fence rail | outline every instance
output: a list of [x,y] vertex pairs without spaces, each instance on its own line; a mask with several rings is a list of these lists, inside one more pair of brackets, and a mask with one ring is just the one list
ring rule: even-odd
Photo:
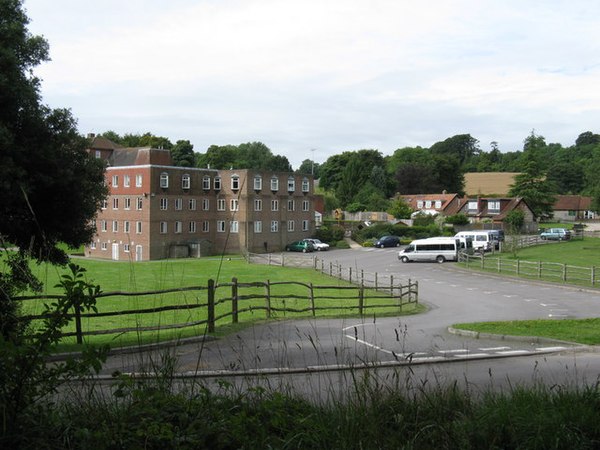
[[[63,333],[63,337],[76,337],[77,343],[83,343],[83,337],[87,336],[188,328],[204,325],[209,333],[214,332],[217,322],[230,318],[231,323],[238,323],[241,315],[263,311],[267,320],[278,314],[296,314],[311,313],[314,317],[318,311],[331,310],[355,311],[362,316],[375,308],[401,310],[405,305],[418,302],[418,282],[410,282],[404,285],[391,279],[388,285],[380,284],[376,290],[355,279],[349,286],[318,285],[289,281],[274,282],[268,281],[241,283],[234,277],[230,283],[217,283],[210,279],[206,286],[197,286],[142,292],[124,292],[120,291],[101,293],[95,296],[97,312],[82,312],[77,305],[69,316],[75,320],[74,330]],[[40,296],[14,297],[21,302],[43,301],[60,298],[59,294]],[[22,321],[29,322],[48,318],[43,314],[30,314],[20,317]],[[124,326],[106,327],[112,320],[126,322]],[[164,313],[172,314],[171,323],[165,323]],[[88,324],[87,331],[81,326],[82,320],[86,320]],[[125,321],[118,318],[126,315]],[[142,307],[133,307],[141,303]],[[113,310],[104,310],[112,306]]]
[[499,257],[495,257],[491,258],[481,254],[469,255],[462,253],[459,256],[459,262],[465,263],[467,268],[474,268],[525,277],[553,281],[558,281],[567,283],[584,284],[595,286],[600,283],[600,271],[595,266],[587,267],[576,266],[558,263],[537,261],[538,262],[508,259],[503,259]]

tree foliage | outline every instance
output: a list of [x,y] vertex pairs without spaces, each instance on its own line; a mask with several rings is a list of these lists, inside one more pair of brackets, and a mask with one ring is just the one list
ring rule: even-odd
[[59,241],[75,247],[91,241],[96,229],[92,222],[107,192],[104,186],[104,167],[102,162],[91,157],[85,151],[87,140],[77,133],[76,122],[68,109],[50,109],[41,103],[40,82],[32,73],[34,67],[48,59],[48,45],[41,37],[33,36],[27,30],[28,20],[19,1],[1,1],[0,6],[0,63],[2,70],[0,81],[0,145],[3,150],[0,154],[0,184],[4,197],[0,205],[0,235],[39,259],[62,263],[66,263],[66,254],[55,246]]

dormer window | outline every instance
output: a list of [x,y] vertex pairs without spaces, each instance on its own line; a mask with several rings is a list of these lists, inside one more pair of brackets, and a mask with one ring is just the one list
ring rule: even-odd
[[168,188],[169,186],[169,177],[168,173],[164,172],[160,174],[160,187],[163,188]]
[[221,190],[221,177],[218,177],[218,176],[214,178],[214,189],[217,191]]
[[202,181],[202,189],[205,190],[210,190],[211,183],[211,179],[210,176],[206,175],[204,175]]
[[190,189],[191,185],[191,178],[189,174],[184,174],[182,177],[182,189]]
[[262,190],[262,177],[257,175],[257,176],[254,177],[254,189],[255,191],[259,191]]
[[468,201],[468,211],[471,212],[477,212],[478,210],[478,202],[476,201]]
[[288,179],[287,188],[288,192],[294,192],[295,190],[295,181],[294,177],[290,176]]
[[235,174],[231,176],[231,189],[234,190],[239,190],[240,188],[240,180],[239,175]]
[[308,193],[310,190],[310,184],[308,178],[303,178],[302,183],[302,192],[304,193]]
[[271,187],[271,191],[278,191],[279,187],[279,181],[277,177],[275,176],[273,176],[270,181]]

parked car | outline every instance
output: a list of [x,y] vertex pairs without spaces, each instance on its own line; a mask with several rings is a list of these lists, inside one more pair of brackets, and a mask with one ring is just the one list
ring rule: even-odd
[[566,240],[570,239],[571,235],[571,231],[563,228],[550,228],[540,233],[540,238],[544,240]]
[[378,239],[375,244],[375,247],[381,248],[386,247],[396,247],[400,246],[400,240],[398,236],[388,235],[387,235]]
[[330,248],[329,244],[323,242],[318,239],[314,238],[308,238],[303,240],[311,243],[316,251],[325,251],[329,249]]
[[287,245],[286,244],[285,250],[289,252],[290,251],[302,252],[304,253],[309,252],[313,252],[314,251],[314,247],[312,243],[305,240],[301,240],[299,241],[295,241]]

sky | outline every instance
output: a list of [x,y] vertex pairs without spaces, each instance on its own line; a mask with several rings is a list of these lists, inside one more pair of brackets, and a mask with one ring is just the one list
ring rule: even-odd
[[42,79],[42,102],[54,108],[71,108],[82,134],[106,132],[151,134],[193,143],[195,152],[204,153],[209,146],[261,141],[277,154],[286,156],[295,169],[307,158],[322,163],[333,154],[362,149],[377,149],[385,156],[402,147],[427,147],[454,135],[469,134],[479,141],[480,149],[488,151],[493,140],[503,152],[523,150],[523,140],[533,131],[550,142],[571,146],[581,132],[600,132],[600,2],[589,0],[367,0],[24,0],[31,34],[44,36],[49,43],[51,60],[36,67],[35,74]]

